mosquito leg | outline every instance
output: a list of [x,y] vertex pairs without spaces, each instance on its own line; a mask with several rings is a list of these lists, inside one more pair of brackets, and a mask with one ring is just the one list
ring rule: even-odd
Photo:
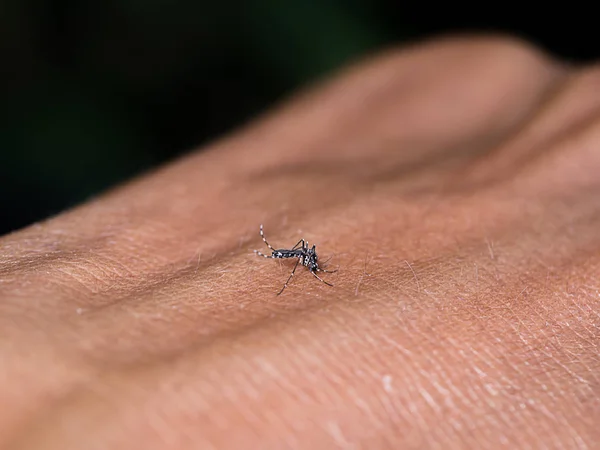
[[291,250],[295,250],[299,248],[304,248],[305,244],[305,240],[304,239],[300,239],[297,244],[294,245]]
[[294,275],[295,272],[297,267],[298,267],[300,260],[301,259],[298,259],[290,275],[282,288],[277,295],[280,295],[287,286],[290,281]]
[[260,228],[260,234],[263,240],[266,245],[270,250],[275,251],[275,249],[270,245],[266,239],[265,235],[264,234],[263,226],[261,223]]
[[261,252],[257,250],[253,250],[253,252],[257,254],[259,256],[261,256],[265,258],[271,258],[276,259],[272,257],[274,256],[264,254]]
[[[266,245],[272,252],[276,251],[269,243],[266,239],[265,235],[264,234],[263,226],[261,223],[260,228],[260,234],[263,240]],[[258,255],[266,258],[270,258],[275,259],[272,255],[267,255],[257,250],[253,251]]]
[[319,280],[325,284],[333,287],[333,284],[332,284],[328,282],[327,282],[319,277],[314,271],[311,271],[311,272],[315,278],[316,277]]

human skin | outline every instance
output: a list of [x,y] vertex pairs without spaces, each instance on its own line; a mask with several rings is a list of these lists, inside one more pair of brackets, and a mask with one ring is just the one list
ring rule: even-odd
[[[234,134],[68,212],[0,239],[0,447],[15,449],[73,449],[478,448],[591,448],[600,441],[600,113],[600,69],[568,66],[515,39],[480,36],[441,39],[385,53],[357,65],[294,98]],[[261,223],[275,248],[290,247],[302,237],[316,245],[322,266],[339,272],[320,275],[335,286],[323,285],[301,266],[285,292],[277,296],[295,262],[257,258],[252,249],[267,250],[257,232]]]

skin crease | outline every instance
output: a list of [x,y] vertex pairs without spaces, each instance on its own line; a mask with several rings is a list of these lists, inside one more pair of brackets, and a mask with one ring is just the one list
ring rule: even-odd
[[[600,440],[600,176],[600,71],[594,67],[572,67],[558,62],[525,43],[506,37],[469,36],[440,39],[384,53],[351,67],[210,146],[50,220],[0,238],[0,448],[43,449],[436,448],[593,448]],[[339,272],[322,276],[336,286],[325,286],[301,266],[282,296],[276,296],[294,264],[254,256],[252,249],[266,250],[257,230],[262,222],[268,240],[277,248],[290,247],[302,237],[315,244],[322,264]]]

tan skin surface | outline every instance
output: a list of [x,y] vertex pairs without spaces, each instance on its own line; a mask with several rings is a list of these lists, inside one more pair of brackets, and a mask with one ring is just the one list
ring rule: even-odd
[[[387,53],[352,68],[221,141],[65,214],[0,239],[0,443],[10,449],[369,448],[587,448],[600,442],[600,73],[597,68],[568,68],[519,41],[482,37],[441,40]],[[295,262],[257,258],[252,249],[267,250],[257,233],[260,222],[274,247],[291,247],[302,237],[317,245],[319,256],[335,274],[321,274],[336,286],[323,285],[301,266],[284,294],[276,297]]]

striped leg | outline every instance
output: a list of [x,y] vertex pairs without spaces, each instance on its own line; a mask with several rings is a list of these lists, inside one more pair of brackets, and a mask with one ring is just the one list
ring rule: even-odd
[[[273,252],[275,252],[275,249],[270,245],[266,239],[265,234],[264,236],[263,224],[261,224],[260,227],[260,234],[266,246]],[[266,258],[275,258],[271,255],[267,255],[257,250],[253,250],[257,255],[262,256]]]
[[308,245],[306,241],[304,239],[300,239],[296,245],[290,250],[296,250],[294,249],[302,248],[304,249]]
[[333,284],[327,282],[319,277],[314,271],[311,271],[311,272],[315,278],[316,277],[319,280],[325,284],[333,287]]
[[[267,255],[257,250],[253,251],[258,255],[267,258],[276,259],[280,257],[273,256],[277,250],[272,247],[266,239],[264,233],[263,226],[261,223],[260,228],[260,234],[266,246],[272,251],[272,255]],[[291,250],[295,250],[299,248],[303,248],[307,245],[304,239],[300,239],[297,243]],[[288,257],[287,255],[283,257]]]
[[290,281],[294,275],[295,272],[299,264],[300,260],[300,258],[299,257],[289,277],[282,288],[277,295],[280,295],[287,286]]

